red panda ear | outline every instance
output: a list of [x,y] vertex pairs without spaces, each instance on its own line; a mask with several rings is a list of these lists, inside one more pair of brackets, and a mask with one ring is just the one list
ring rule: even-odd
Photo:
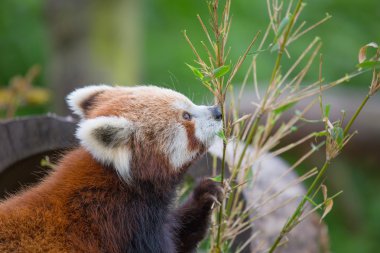
[[131,153],[128,143],[135,132],[135,125],[125,118],[113,116],[107,117],[101,116],[103,117],[97,117],[92,119],[84,120],[80,123],[76,133],[77,138],[80,140],[82,146],[90,152],[95,159],[106,165],[112,165],[123,179],[127,181],[129,177]]
[[69,94],[66,99],[67,102],[71,110],[82,118],[85,118],[88,110],[92,109],[91,108],[94,104],[96,96],[107,90],[109,90],[113,88],[112,86],[104,85],[95,85],[91,86],[87,86],[82,88],[77,89]]

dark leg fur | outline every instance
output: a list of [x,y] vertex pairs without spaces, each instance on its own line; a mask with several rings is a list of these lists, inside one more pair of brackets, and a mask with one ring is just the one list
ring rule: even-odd
[[209,227],[211,212],[212,214],[212,207],[215,201],[216,200],[221,201],[223,194],[223,189],[218,185],[220,184],[209,179],[203,179],[196,187],[192,195],[181,207],[176,210],[175,215],[178,223],[177,242],[177,252],[182,253],[186,253],[195,252],[198,243],[205,237]]

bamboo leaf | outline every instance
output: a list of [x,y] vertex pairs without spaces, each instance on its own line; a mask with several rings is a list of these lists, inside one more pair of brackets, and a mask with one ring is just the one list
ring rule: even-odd
[[278,39],[282,34],[284,30],[284,29],[288,24],[290,20],[291,15],[290,14],[285,17],[284,17],[279,26],[278,29],[276,36],[274,40],[274,44],[275,43],[279,40]]
[[199,69],[192,66],[188,64],[186,64],[191,70],[195,76],[199,78],[201,80],[203,80],[204,76]]
[[297,126],[292,126],[290,130],[292,131],[290,132],[295,132],[299,129],[298,128]]
[[248,183],[247,187],[248,186],[250,188],[252,188],[254,184],[254,176],[252,168],[248,168],[248,171],[245,176],[245,179]]
[[222,66],[217,68],[213,70],[213,74],[214,78],[217,78],[223,76],[228,73],[230,69],[230,65],[224,65]]
[[331,211],[333,206],[333,202],[332,198],[328,198],[328,196],[327,187],[325,185],[321,185],[322,192],[324,201],[324,211],[322,216],[321,217],[320,222],[324,219],[327,214]]
[[218,132],[217,135],[219,137],[225,142],[227,142],[227,139],[226,138],[223,130],[222,130]]
[[357,65],[357,68],[365,68],[363,69],[373,68],[379,66],[380,66],[380,61],[365,61]]
[[222,179],[221,174],[218,175],[214,177],[211,177],[210,179],[216,182],[220,182],[218,183],[222,182]]
[[367,48],[370,47],[377,49],[379,48],[377,44],[373,42],[371,42],[360,48],[358,57],[359,63],[359,65],[365,61],[366,59]]
[[331,199],[327,199],[325,203],[325,209],[323,214],[320,220],[321,223],[322,221],[326,216],[329,212],[331,212],[333,205],[333,200]]
[[320,137],[327,136],[327,132],[325,131],[322,131],[314,133],[315,138],[316,137]]
[[331,106],[332,105],[328,104],[325,106],[324,112],[324,116],[328,118],[330,114]]
[[332,137],[337,143],[340,147],[342,146],[344,138],[344,132],[342,128],[340,127],[334,126],[334,127],[331,132],[331,135]]
[[296,104],[296,102],[293,102],[286,104],[279,107],[273,110],[273,113],[276,115],[278,115],[291,108]]
[[323,196],[323,200],[326,201],[327,199],[327,195],[328,197],[327,193],[327,189],[326,185],[323,185],[322,183],[321,187]]

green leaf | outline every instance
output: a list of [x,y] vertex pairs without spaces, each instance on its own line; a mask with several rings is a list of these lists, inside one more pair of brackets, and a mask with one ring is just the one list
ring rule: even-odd
[[281,35],[283,33],[284,29],[288,24],[290,20],[291,15],[286,15],[288,16],[284,17],[279,26],[275,39],[275,43],[276,43],[278,39]]
[[200,252],[209,252],[209,250],[211,247],[211,238],[208,234],[207,238],[201,241],[198,248]]
[[365,68],[363,69],[373,68],[379,66],[380,66],[380,61],[365,61],[357,65],[358,68]]
[[360,49],[358,57],[359,61],[359,63],[363,63],[366,59],[367,48],[368,49],[370,47],[377,49],[379,48],[378,44],[373,42],[369,43],[361,48]]
[[331,106],[332,105],[328,104],[325,106],[324,112],[324,116],[328,118],[330,114]]
[[335,126],[332,130],[331,133],[332,138],[336,141],[339,146],[341,146],[343,144],[344,136],[344,132],[342,128],[340,127]]
[[273,111],[274,114],[276,115],[280,114],[289,109],[293,107],[296,103],[297,102],[293,102],[286,104],[279,107],[274,110]]
[[217,136],[221,138],[224,142],[227,142],[227,139],[226,138],[223,130],[220,130],[217,134]]
[[248,185],[248,187],[252,188],[253,187],[254,179],[253,181],[254,177],[252,168],[249,168],[247,173],[245,177],[245,180],[249,182]]
[[315,138],[316,137],[320,137],[327,136],[327,132],[325,131],[322,131],[314,133]]
[[249,169],[248,170],[248,171],[245,176],[245,180],[249,181],[247,180],[253,180],[253,172],[251,168]]
[[222,180],[221,174],[220,174],[216,176],[211,178],[210,179],[216,182],[220,182],[221,184]]
[[298,128],[297,126],[293,126],[290,128],[291,132],[295,132],[299,129]]
[[217,68],[213,70],[213,74],[214,78],[217,78],[223,76],[228,73],[230,69],[230,65],[224,65],[222,66]]
[[271,49],[270,51],[273,52],[279,50],[280,46],[279,48],[278,40],[281,36],[284,30],[287,26],[290,20],[291,16],[291,14],[290,14],[283,18],[283,19],[280,23],[279,27],[272,44]]
[[194,75],[200,79],[201,80],[203,80],[204,76],[203,75],[199,69],[192,66],[188,64],[186,64],[192,71]]

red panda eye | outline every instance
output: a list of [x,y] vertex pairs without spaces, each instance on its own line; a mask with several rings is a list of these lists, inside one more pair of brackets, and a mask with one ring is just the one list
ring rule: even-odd
[[183,112],[183,116],[182,114],[183,118],[184,119],[190,121],[192,118],[191,114],[187,112]]

